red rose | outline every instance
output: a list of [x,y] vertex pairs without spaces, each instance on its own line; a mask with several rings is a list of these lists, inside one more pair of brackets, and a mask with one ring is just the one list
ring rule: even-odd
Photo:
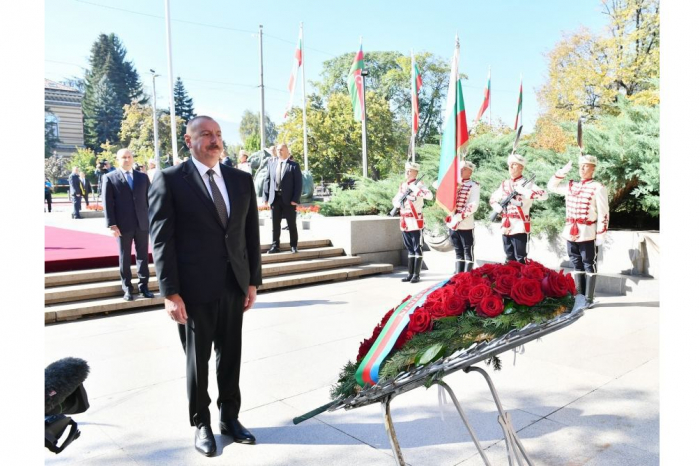
[[578,292],[577,293],[575,282],[572,276],[572,274],[567,274],[566,276],[568,285],[568,289],[572,296],[576,296]]
[[470,289],[471,291],[472,285],[470,284],[459,284],[456,289],[455,292],[454,296],[458,296],[464,300],[468,300]]
[[392,310],[388,311],[382,319],[379,325],[382,327],[384,327],[392,315],[395,310],[396,309],[390,309]]
[[569,291],[569,284],[567,279],[562,272],[558,273],[551,271],[544,279],[542,282],[542,289],[545,295],[552,297],[563,297],[567,295]]
[[395,344],[394,347],[395,350],[400,350],[414,335],[415,334],[406,328],[400,335]]
[[367,354],[371,348],[374,343],[375,340],[371,339],[365,339],[361,344],[359,348],[357,357],[356,362],[360,362]]
[[472,276],[470,273],[464,272],[460,272],[452,277],[451,281],[458,287],[471,284],[472,280]]
[[526,278],[521,278],[523,279],[516,280],[511,289],[510,296],[516,303],[527,306],[533,306],[544,299],[544,294],[543,294],[540,281]]
[[546,274],[545,270],[540,266],[533,264],[529,264],[520,269],[523,277],[536,280],[541,281],[545,278]]
[[519,273],[519,269],[507,265],[503,265],[496,269],[495,273],[496,277],[503,275],[510,275],[514,276],[518,274]]
[[495,270],[500,266],[497,264],[489,263],[491,264],[485,264],[475,270],[479,272],[480,275],[486,275],[490,276],[494,274]]
[[446,300],[445,305],[445,312],[447,316],[457,316],[461,315],[464,311],[466,306],[466,300],[457,295],[453,295]]
[[479,284],[471,288],[469,295],[469,303],[473,306],[478,305],[481,300],[486,296],[492,294],[491,288],[487,285],[483,284]]
[[431,303],[431,307],[425,307],[426,311],[431,315],[432,319],[437,319],[442,318],[447,316],[445,307],[445,303],[440,302]]
[[423,308],[417,308],[410,316],[410,320],[408,326],[408,330],[414,333],[420,333],[428,331],[432,328],[432,322],[430,314]]
[[518,270],[522,269],[524,266],[524,264],[520,263],[521,262],[510,260],[512,261],[508,261],[506,265],[510,267],[512,267]]
[[493,294],[483,298],[477,307],[477,311],[489,317],[495,317],[501,314],[504,310],[504,306],[503,299],[499,296]]
[[498,293],[505,296],[509,296],[513,285],[516,280],[515,275],[506,274],[502,274],[496,278],[494,290]]
[[433,302],[441,302],[442,300],[443,292],[443,288],[441,288],[436,290],[429,294],[426,298],[426,303]]

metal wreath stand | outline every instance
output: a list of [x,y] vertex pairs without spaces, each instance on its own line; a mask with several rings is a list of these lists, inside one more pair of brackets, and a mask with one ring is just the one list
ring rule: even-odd
[[444,388],[450,396],[463,422],[485,465],[491,465],[464,412],[453,391],[443,379],[447,375],[457,371],[480,373],[487,382],[499,414],[498,421],[503,431],[508,455],[509,465],[533,465],[513,427],[510,414],[503,409],[495,387],[487,372],[474,365],[508,350],[516,348],[541,337],[570,325],[581,317],[587,306],[584,295],[577,295],[572,310],[540,324],[529,324],[521,329],[512,331],[491,341],[478,343],[432,363],[401,373],[391,380],[367,387],[357,394],[342,400],[336,400],[306,415],[294,419],[295,424],[325,411],[334,411],[342,408],[349,410],[379,402],[382,404],[384,423],[396,464],[402,466],[406,465],[401,451],[392,420],[390,406],[391,401],[401,394],[425,385],[427,378],[434,377],[434,383]]

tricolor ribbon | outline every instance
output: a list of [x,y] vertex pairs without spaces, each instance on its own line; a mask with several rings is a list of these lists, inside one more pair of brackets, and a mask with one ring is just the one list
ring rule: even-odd
[[428,295],[444,285],[449,281],[445,280],[411,297],[398,306],[389,319],[375,342],[356,371],[355,378],[359,385],[362,386],[366,383],[375,384],[379,381],[379,370],[381,365],[391,351],[402,332],[408,324],[410,319],[410,315],[419,307],[423,305]]

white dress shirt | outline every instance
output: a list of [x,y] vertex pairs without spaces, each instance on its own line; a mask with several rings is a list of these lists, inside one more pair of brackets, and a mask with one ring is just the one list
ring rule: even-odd
[[[230,217],[230,203],[225,183],[221,173],[221,167],[219,163],[217,163],[211,168],[215,171],[214,179],[224,199],[226,205],[227,213]],[[191,159],[198,171],[212,199],[213,197],[208,174],[207,173],[209,168],[200,162],[193,156]]]

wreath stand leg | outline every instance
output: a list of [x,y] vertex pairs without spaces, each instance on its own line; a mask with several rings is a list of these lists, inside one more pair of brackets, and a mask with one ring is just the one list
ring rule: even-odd
[[465,373],[474,372],[480,373],[486,380],[499,413],[498,421],[503,431],[508,454],[509,465],[513,466],[516,462],[520,466],[526,464],[530,466],[533,465],[516,433],[512,424],[510,414],[504,411],[494,385],[489,375],[480,367],[470,366],[464,369]]
[[390,403],[394,395],[391,394],[386,397],[381,402],[384,415],[384,421],[385,427],[391,446],[392,450],[397,466],[405,466],[405,462],[403,458],[391,417],[390,407]]

